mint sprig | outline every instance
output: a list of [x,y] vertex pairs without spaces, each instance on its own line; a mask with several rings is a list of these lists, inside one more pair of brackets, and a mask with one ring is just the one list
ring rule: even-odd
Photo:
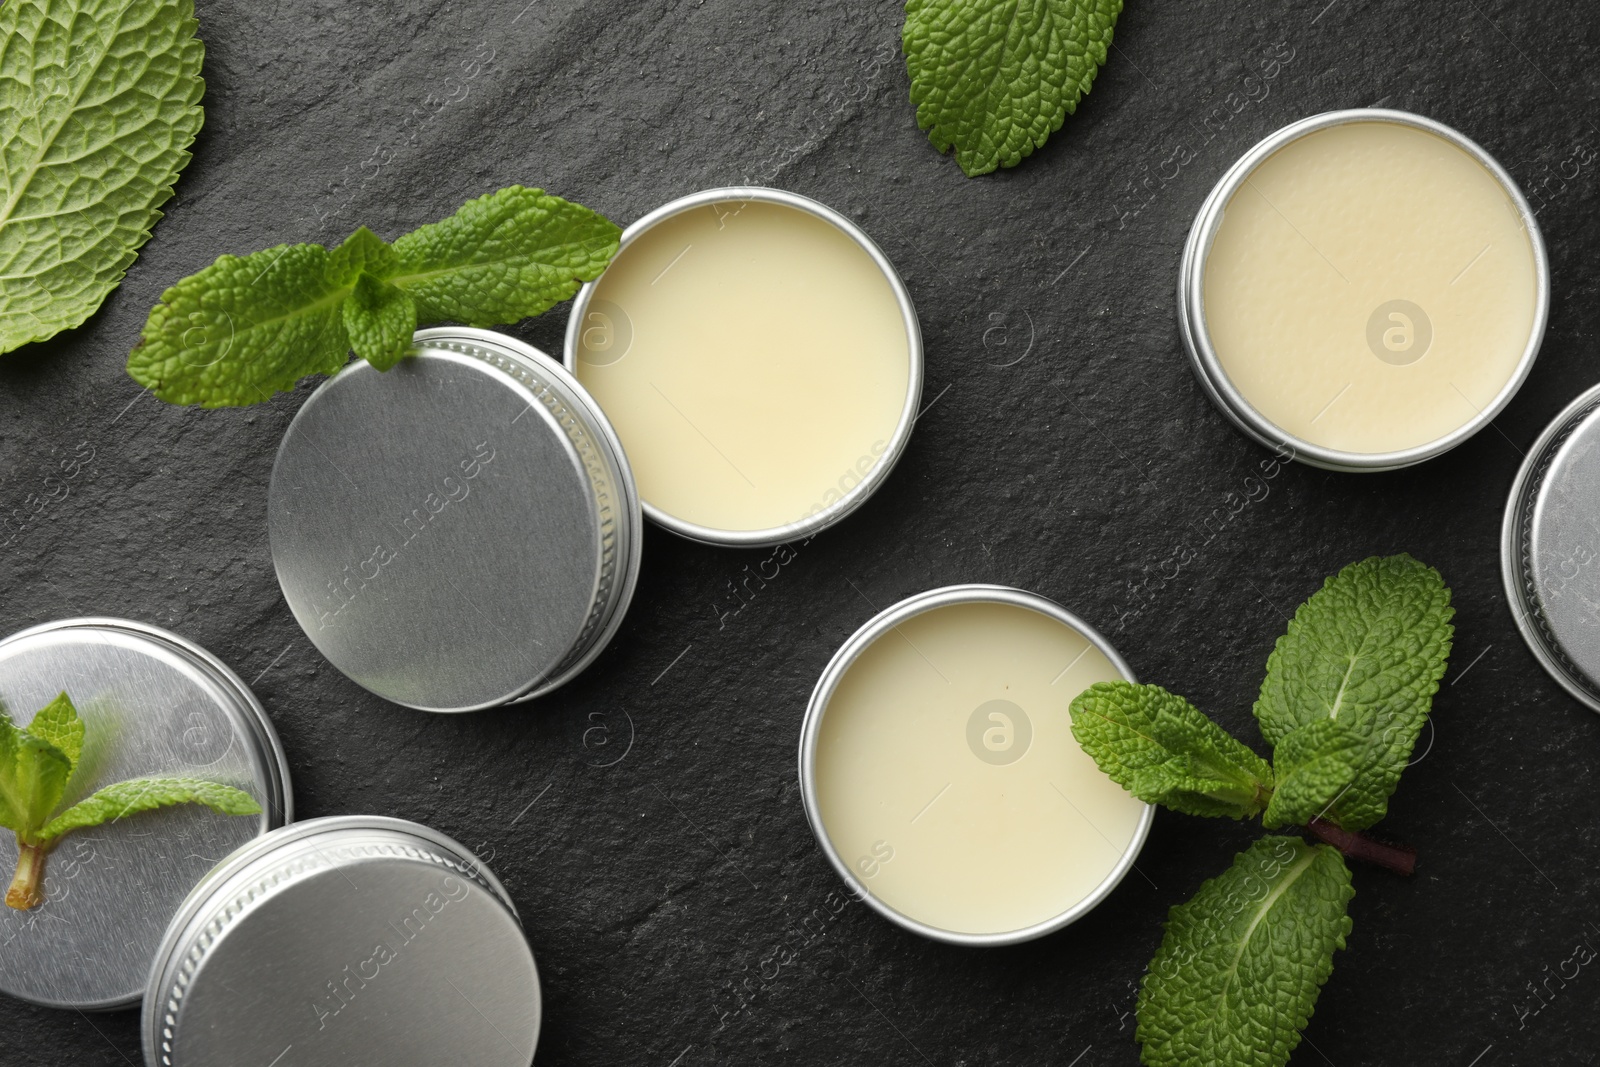
[[1351,925],[1345,909],[1352,892],[1345,854],[1410,873],[1414,856],[1359,834],[1382,817],[1428,714],[1452,644],[1450,594],[1438,572],[1405,555],[1364,560],[1344,568],[1303,604],[1271,655],[1255,714],[1274,755],[1270,766],[1187,702],[1157,686],[1120,682],[1096,684],[1071,704],[1072,733],[1104,772],[1142,799],[1190,814],[1241,817],[1260,814],[1267,828],[1300,826],[1328,844],[1311,845],[1296,837],[1263,837],[1170,915],[1163,940],[1140,988],[1137,1034],[1147,1067],[1283,1067],[1297,1043]]
[[422,227],[388,244],[363,226],[332,251],[315,244],[283,245],[240,257],[228,255],[170,287],[152,311],[128,362],[129,375],[163,401],[209,407],[250,405],[290,389],[304,376],[337,372],[354,352],[385,371],[405,356],[417,325],[451,321],[471,326],[503,325],[540,313],[575,294],[580,285],[599,276],[619,247],[620,228],[593,211],[536,189],[513,186],[468,202],[450,218]]
[[28,910],[43,904],[43,877],[46,857],[64,835],[72,831],[97,826],[138,813],[180,804],[198,803],[222,814],[240,816],[261,814],[261,807],[248,793],[219,783],[187,777],[147,777],[110,784],[56,815],[79,767],[85,739],[85,726],[67,694],[63,692],[35,715],[27,729],[19,729],[6,714],[0,712],[0,826],[15,834],[19,848],[18,866],[4,902],[13,909]]
[[82,324],[118,285],[156,221],[190,155],[187,150],[203,123],[201,70],[204,48],[197,36],[193,0],[51,0],[47,3],[13,0],[0,6],[0,131],[5,186],[0,205],[0,353]]
[[969,177],[1015,165],[1046,141],[1089,90],[1100,67],[1105,62],[1123,0],[906,0],[902,40],[918,122],[940,153],[954,149],[957,163]]

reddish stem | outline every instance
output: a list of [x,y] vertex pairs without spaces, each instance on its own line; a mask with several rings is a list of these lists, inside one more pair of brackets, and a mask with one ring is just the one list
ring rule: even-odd
[[1414,875],[1416,863],[1416,849],[1407,846],[1382,843],[1357,832],[1347,831],[1317,817],[1307,827],[1317,838],[1337,848],[1347,857],[1382,867],[1404,876]]

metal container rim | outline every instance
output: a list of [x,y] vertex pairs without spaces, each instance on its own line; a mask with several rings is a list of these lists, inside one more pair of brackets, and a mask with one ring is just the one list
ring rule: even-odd
[[1047,597],[1008,586],[987,584],[959,584],[932,589],[904,599],[877,613],[852,634],[829,661],[810,697],[804,718],[799,749],[799,774],[804,812],[819,847],[854,895],[897,926],[930,939],[956,945],[982,947],[1011,945],[1039,938],[1070,925],[1104,900],[1131,870],[1147,838],[1156,808],[1146,803],[1128,847],[1116,865],[1093,891],[1058,915],[1014,931],[975,934],[949,931],[921,922],[890,907],[873,895],[834,848],[820,814],[815,771],[816,753],[822,721],[835,690],[862,653],[876,641],[902,623],[931,610],[966,603],[1003,604],[1033,610],[1075,630],[1101,652],[1127,681],[1136,680],[1130,666],[1098,630]]
[[[1536,217],[1514,179],[1492,155],[1464,134],[1435,120],[1406,111],[1380,108],[1358,108],[1323,112],[1286,125],[1258,142],[1224,173],[1200,207],[1183,251],[1180,269],[1178,300],[1184,344],[1208,394],[1244,432],[1269,447],[1285,446],[1293,450],[1293,457],[1316,467],[1353,473],[1395,470],[1439,456],[1476,434],[1505,408],[1531,372],[1547,328],[1551,288],[1548,255]],[[1317,445],[1282,430],[1253,407],[1228,377],[1211,342],[1205,318],[1204,292],[1205,264],[1229,202],[1253,171],[1270,156],[1293,141],[1325,128],[1362,122],[1387,123],[1408,126],[1437,135],[1468,154],[1492,175],[1515,207],[1529,241],[1535,269],[1535,313],[1523,351],[1512,374],[1494,398],[1471,419],[1436,440],[1402,450],[1380,453],[1357,453]]]
[[[706,189],[671,201],[646,214],[622,230],[617,255],[648,230],[671,217],[706,205],[736,201],[753,201],[776,204],[804,211],[836,227],[869,254],[889,285],[899,307],[906,334],[909,367],[907,390],[901,413],[884,453],[871,471],[837,501],[811,515],[783,525],[759,530],[727,530],[704,526],[674,516],[642,499],[642,512],[656,524],[686,539],[718,546],[756,548],[773,546],[816,534],[849,516],[879,489],[898,462],[907,445],[915,422],[923,384],[925,361],[920,325],[913,302],[901,276],[880,247],[860,226],[836,210],[806,196],[781,189],[757,186],[731,186]],[[571,307],[565,337],[563,361],[566,369],[576,377],[581,326],[599,279],[583,284]]]

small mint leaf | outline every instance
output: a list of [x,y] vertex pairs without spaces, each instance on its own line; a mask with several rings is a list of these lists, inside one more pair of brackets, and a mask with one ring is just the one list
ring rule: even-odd
[[25,734],[19,730],[4,712],[0,710],[0,826],[20,835],[26,830],[25,814],[26,808],[18,777],[18,757]]
[[75,770],[81,758],[85,733],[85,727],[67,693],[63,691],[47,705],[36,713],[26,729],[26,733],[55,747],[68,759],[71,769]]
[[1292,731],[1281,739],[1274,750],[1274,769],[1277,787],[1263,817],[1263,824],[1269,829],[1308,824],[1314,818],[1332,818],[1331,814],[1355,781],[1367,748],[1361,736],[1352,732],[1345,723],[1334,719],[1318,719]]
[[138,813],[181,804],[200,804],[224,815],[243,816],[261,814],[261,807],[249,794],[232,787],[200,779],[153,777],[127,780],[105,787],[67,810],[43,827],[38,836],[41,841],[51,841],[70,831],[97,826]]
[[412,297],[402,289],[363,272],[356,282],[351,295],[343,305],[344,326],[355,353],[382,371],[387,371],[409,351],[417,323],[416,309]]
[[1354,894],[1348,869],[1337,850],[1290,837],[1267,837],[1240,853],[1228,870],[1204,883],[1189,902],[1171,908],[1163,940],[1142,982],[1137,1005],[1137,1035],[1146,1067],[1282,1067],[1298,1044],[1323,985],[1331,973],[1333,952],[1343,948],[1352,924],[1346,908]]
[[918,123],[941,153],[955,149],[957,163],[969,177],[1015,165],[1044,143],[1075,109],[1105,61],[1123,0],[906,0],[902,41]]
[[1261,812],[1272,789],[1272,767],[1185,700],[1157,686],[1120,681],[1097,683],[1079,695],[1070,706],[1073,736],[1106,774],[1142,800],[1194,815],[1242,818]]
[[510,324],[540,313],[575,294],[581,283],[597,279],[617,250],[621,230],[592,210],[535,189],[513,186],[468,202],[450,218],[421,228],[396,240],[392,246],[400,261],[389,281],[410,293],[415,300],[418,320],[425,323],[448,321],[482,327]]
[[63,796],[72,767],[67,757],[53,745],[24,733],[20,738],[16,755],[16,784],[18,813],[21,817],[22,829],[18,834],[19,841],[25,844],[38,843],[38,829],[47,822]]
[[362,226],[348,236],[343,243],[331,251],[328,270],[330,278],[341,285],[353,285],[362,273],[371,274],[376,280],[386,280],[398,269],[399,259],[391,246],[366,227]]

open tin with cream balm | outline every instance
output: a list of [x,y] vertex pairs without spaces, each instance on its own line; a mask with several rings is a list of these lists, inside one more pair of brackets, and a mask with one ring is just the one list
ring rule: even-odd
[[566,367],[520,340],[482,329],[442,327],[417,331],[411,354],[386,373],[358,360],[318,387],[283,436],[269,490],[269,533],[274,564],[286,601],[313,644],[342,673],[386,700],[422,710],[460,713],[526,700],[554,691],[593,661],[620,626],[638,576],[643,512],[674,533],[713,544],[755,547],[809,536],[847,516],[882,484],[909,439],[922,383],[921,333],[906,288],[876,245],[844,217],[801,196],[768,189],[717,189],[671,203],[627,229],[607,273],[581,290],[567,326]]
[[1096,630],[1044,597],[1002,586],[966,585],[937,589],[900,601],[862,626],[834,655],[811,696],[800,737],[799,776],[805,811],[820,847],[845,882],[877,912],[907,930],[940,941],[977,947],[1010,944],[1043,936],[1078,920],[1108,895],[1134,865],[1155,813],[1102,772],[1071,735],[1070,701],[1095,682],[1133,679],[1128,665]]
[[1183,251],[1178,288],[1180,332],[1200,382],[1216,406],[1251,439],[1314,466],[1351,472],[1393,470],[1440,455],[1480,431],[1506,406],[1532,368],[1544,333],[1550,296],[1547,254],[1532,211],[1508,173],[1486,152],[1455,129],[1401,110],[1359,109],[1324,113],[1286,126],[1255,146],[1227,171],[1201,206]]

